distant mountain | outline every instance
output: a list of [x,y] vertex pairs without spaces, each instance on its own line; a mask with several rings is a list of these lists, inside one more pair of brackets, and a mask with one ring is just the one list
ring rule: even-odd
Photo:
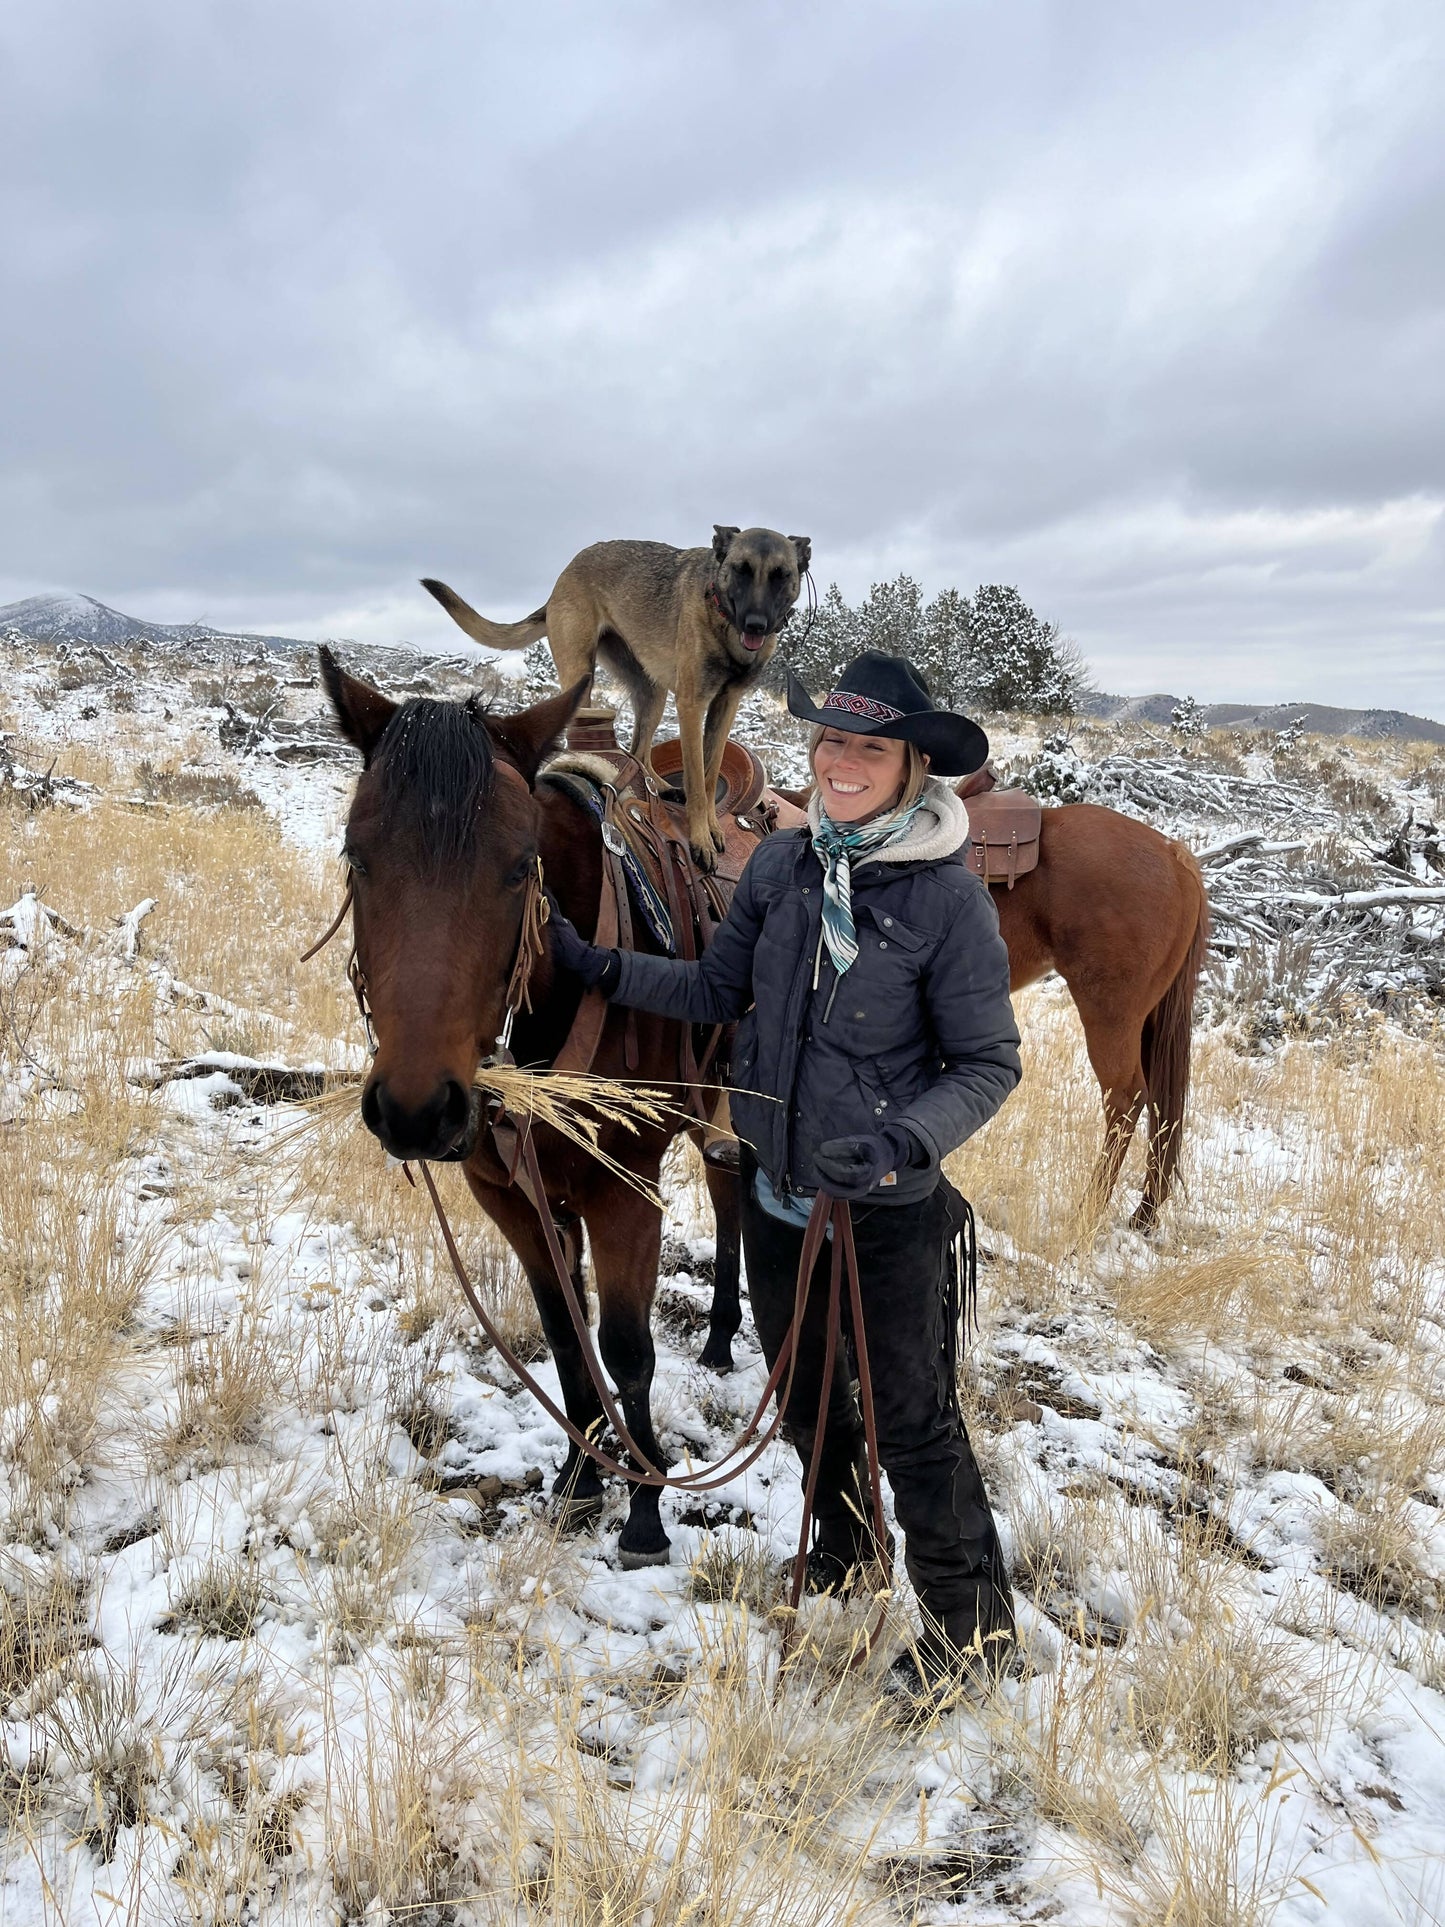
[[[1312,734],[1413,740],[1445,744],[1445,724],[1393,709],[1353,709],[1307,702],[1260,706],[1226,703],[1200,705],[1204,719],[1213,727],[1279,730],[1293,724]],[[1182,698],[1165,692],[1132,698],[1091,692],[1085,700],[1086,713],[1104,720],[1141,721],[1167,725]]]
[[33,640],[82,642],[105,648],[146,640],[176,646],[198,643],[237,642],[252,646],[289,651],[313,647],[296,639],[221,631],[199,624],[161,624],[133,618],[81,593],[40,595],[0,607],[0,634],[13,631]]

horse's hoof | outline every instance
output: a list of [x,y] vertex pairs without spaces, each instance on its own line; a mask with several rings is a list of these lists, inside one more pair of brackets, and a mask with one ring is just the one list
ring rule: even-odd
[[1129,1219],[1130,1229],[1147,1236],[1157,1228],[1157,1208],[1141,1202]]
[[659,1549],[647,1551],[628,1550],[619,1544],[618,1553],[619,1566],[626,1572],[651,1567],[665,1566],[670,1563],[671,1547],[669,1542]]
[[724,1338],[716,1338],[710,1335],[699,1356],[699,1364],[721,1375],[730,1374],[734,1368],[730,1339]]

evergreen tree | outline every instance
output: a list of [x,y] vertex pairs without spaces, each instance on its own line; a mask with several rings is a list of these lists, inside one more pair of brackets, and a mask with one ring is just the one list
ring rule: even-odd
[[869,648],[916,661],[922,624],[922,597],[919,584],[906,574],[901,574],[893,582],[874,583],[857,613],[858,649]]
[[529,706],[557,693],[559,688],[554,661],[547,640],[540,639],[527,647],[523,654],[521,683],[525,704]]
[[806,613],[796,611],[784,632],[777,658],[778,686],[783,687],[782,667],[785,660],[814,695],[822,695],[833,688],[842,669],[859,651],[857,613],[845,601],[835,581],[820,599],[810,629]]
[[958,707],[974,702],[973,617],[971,601],[954,587],[942,591],[924,611],[917,663],[927,679],[936,700]]
[[1207,732],[1208,724],[1202,707],[1193,696],[1187,696],[1172,707],[1170,726],[1174,733],[1186,738],[1201,737]]
[[1084,681],[1084,666],[1074,645],[1061,640],[1058,625],[1039,618],[1012,585],[982,585],[973,598],[971,660],[973,676],[973,699],[987,710],[1017,709],[1039,714],[1071,714]]

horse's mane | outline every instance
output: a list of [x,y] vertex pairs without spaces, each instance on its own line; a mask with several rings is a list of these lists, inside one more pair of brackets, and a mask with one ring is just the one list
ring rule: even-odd
[[484,713],[473,698],[461,703],[416,697],[401,705],[378,741],[374,760],[380,779],[384,811],[389,824],[416,834],[426,858],[441,868],[471,856],[480,813],[492,789],[495,761]]

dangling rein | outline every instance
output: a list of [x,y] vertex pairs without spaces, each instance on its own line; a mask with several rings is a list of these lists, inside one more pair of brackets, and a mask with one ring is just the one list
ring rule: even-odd
[[[677,1475],[656,1468],[631,1435],[603,1372],[552,1214],[544,1208],[544,1184],[530,1117],[517,1122],[519,1149],[552,1264],[591,1381],[619,1441],[636,1463],[629,1466],[605,1451],[567,1415],[508,1344],[468,1275],[427,1160],[418,1163],[455,1277],[480,1326],[498,1356],[572,1442],[604,1471],[640,1485],[702,1494],[729,1484],[758,1461],[781,1427],[792,1397],[798,1335],[802,1327],[813,1271],[831,1228],[832,1244],[824,1366],[789,1599],[795,1617],[804,1586],[817,1483],[827,1427],[831,1387],[842,1330],[842,1285],[846,1276],[868,1462],[872,1520],[886,1596],[891,1589],[892,1570],[881,1491],[881,1468],[855,1242],[848,1202],[821,1191],[814,1198],[800,1254],[792,1318],[776,1360],[754,1410],[728,1457]],[[516,1011],[531,1008],[530,979],[546,945],[545,927],[550,915],[540,855],[528,880],[516,955],[509,978],[499,1052],[507,1052]],[[373,1053],[377,1047],[365,980],[354,946],[347,969]],[[335,937],[354,901],[350,880],[341,905],[327,931],[299,959],[308,962]],[[871,1651],[883,1624],[883,1612],[850,1664],[857,1664]],[[777,1410],[764,1428],[767,1407],[777,1394]],[[791,1641],[791,1627],[784,1641],[785,1656]]]

